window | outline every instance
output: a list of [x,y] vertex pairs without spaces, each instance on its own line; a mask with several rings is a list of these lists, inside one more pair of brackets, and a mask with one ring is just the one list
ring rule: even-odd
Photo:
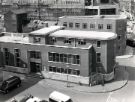
[[56,38],[54,37],[52,37],[51,40],[51,42],[54,42],[52,43],[56,42]]
[[101,41],[97,41],[97,47],[101,47]]
[[83,23],[82,26],[83,29],[87,29],[87,23]]
[[14,49],[15,59],[15,63],[16,67],[21,67],[21,66],[20,53],[21,55],[20,49]]
[[9,65],[10,59],[10,53],[8,48],[4,48],[3,51],[4,49],[5,60],[5,64],[8,65]]
[[80,75],[80,70],[76,69],[68,68],[61,68],[53,66],[49,66],[48,70],[51,72],[60,73],[69,74],[76,75]]
[[61,68],[57,68],[57,73],[61,73]]
[[73,28],[73,23],[69,23],[69,28]]
[[98,28],[99,30],[103,29],[103,24],[98,24]]
[[53,72],[53,67],[50,66],[49,69],[50,72]]
[[39,43],[41,40],[41,38],[39,37],[34,37],[33,40],[34,43]]
[[80,75],[80,71],[76,69],[74,69],[73,72],[74,75]]
[[97,54],[96,59],[97,57],[97,62],[101,62],[101,53],[97,53],[96,56]]
[[116,13],[116,8],[111,8],[109,9],[100,9],[100,14],[103,15],[115,15]]
[[90,24],[90,29],[94,29],[95,28],[95,24]]
[[112,24],[107,24],[107,28],[108,30],[112,29]]
[[86,45],[86,41],[84,40],[79,40],[78,43],[78,45]]
[[71,44],[71,39],[69,38],[70,39],[65,39],[64,42],[66,44]]
[[109,3],[109,0],[102,0],[99,2],[104,3]]
[[75,27],[78,28],[80,28],[80,23],[75,23]]
[[118,35],[118,40],[122,39],[121,38],[121,35]]
[[30,51],[30,58],[40,59],[41,57],[41,52],[37,51]]
[[64,21],[63,26],[67,27],[67,22],[65,22]]
[[118,46],[118,50],[122,49],[120,48],[122,47]]
[[48,59],[49,61],[60,62],[68,63],[75,64],[80,64],[80,56],[79,55],[67,54],[61,54],[52,52],[48,52]]

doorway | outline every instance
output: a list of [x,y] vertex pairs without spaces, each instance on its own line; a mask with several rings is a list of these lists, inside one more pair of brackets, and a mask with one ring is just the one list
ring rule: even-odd
[[30,62],[30,68],[32,73],[40,72],[41,70],[41,63],[34,62]]

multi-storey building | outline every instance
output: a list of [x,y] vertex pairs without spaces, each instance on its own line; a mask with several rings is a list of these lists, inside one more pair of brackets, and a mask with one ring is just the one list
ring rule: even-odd
[[116,15],[109,15],[107,16],[68,16],[60,17],[59,21],[59,25],[61,26],[65,26],[66,28],[64,29],[71,30],[77,30],[92,31],[109,32],[113,32],[117,34],[118,38],[117,36],[116,47],[116,53],[117,55],[121,55],[124,54],[126,45],[126,18],[122,17],[124,16]]
[[[14,73],[12,72],[19,73],[28,73],[26,74],[33,72],[33,73],[42,71],[42,72],[46,78],[61,80],[67,81],[67,77],[68,77],[68,81],[79,83],[88,84],[92,83],[91,81],[103,80],[108,81],[112,80],[114,78],[115,56],[115,41],[117,36],[115,33],[109,32],[88,31],[68,30],[62,28],[64,27],[56,26],[52,26],[52,27],[40,29],[41,30],[34,31],[28,34],[14,33],[5,33],[1,34],[0,41],[1,41],[0,45],[1,51],[1,59],[3,59],[0,63],[0,64],[8,75],[10,75]],[[97,75],[97,72],[100,77],[97,79],[92,78],[93,75]],[[104,75],[104,79],[99,79],[103,77]],[[6,73],[5,77],[5,79],[7,75]]]
[[38,18],[45,20],[58,20],[58,17],[66,15],[76,15],[74,16],[81,15],[112,15],[119,14],[119,9],[118,5],[119,6],[115,1],[116,0],[26,0],[20,0],[16,3],[15,3],[12,1],[13,3],[18,5],[18,8],[24,8],[27,12],[28,10],[28,17],[32,19],[40,19]]
[[[109,81],[114,78],[115,59],[116,53],[119,55],[123,54],[126,43],[125,42],[126,18],[124,18],[119,15],[118,8],[117,4],[111,0],[91,0],[91,2],[87,1],[85,4],[85,8],[82,9],[86,12],[83,12],[85,16],[71,16],[61,17],[58,22],[59,26],[55,26],[41,29],[27,34],[18,34],[6,33],[0,36],[0,42],[1,40],[0,46],[1,50],[1,54],[5,55],[0,59],[4,59],[3,62],[0,62],[7,74],[10,72],[28,73],[42,72],[45,77],[48,78],[59,80],[69,81],[79,83],[87,84],[91,84],[96,81],[99,82],[102,80]],[[53,5],[53,9],[57,9]],[[87,16],[91,14],[93,16]],[[12,73],[8,74],[9,75]]]

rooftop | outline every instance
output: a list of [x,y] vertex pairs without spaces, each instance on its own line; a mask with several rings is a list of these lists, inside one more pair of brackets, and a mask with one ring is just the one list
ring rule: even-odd
[[100,18],[105,19],[126,19],[126,17],[122,15],[102,15],[98,16],[100,15],[96,15],[94,16],[65,16],[59,17],[59,19],[66,18],[71,19],[69,18],[74,19],[102,19]]
[[8,11],[12,12],[16,14],[19,14],[26,13],[26,11],[22,9],[18,9],[16,10],[10,10]]
[[4,35],[1,35],[0,38],[0,42],[7,42],[20,43],[29,43],[29,39],[27,34],[21,33],[16,33],[4,32]]
[[32,32],[30,32],[30,35],[47,35],[61,29],[65,27],[59,26],[49,26],[51,27],[46,27]]
[[92,39],[99,40],[107,40],[114,39],[118,36],[114,33],[110,32],[104,32],[90,31],[84,31],[70,30],[60,30],[55,32],[51,34],[50,35],[50,36],[57,37],[72,38],[87,39],[91,39],[94,40]]

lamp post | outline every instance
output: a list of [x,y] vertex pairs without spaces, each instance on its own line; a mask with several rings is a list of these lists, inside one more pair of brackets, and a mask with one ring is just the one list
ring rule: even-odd
[[68,75],[69,65],[66,66],[67,70],[67,87],[69,87],[69,83],[68,78],[69,76]]

